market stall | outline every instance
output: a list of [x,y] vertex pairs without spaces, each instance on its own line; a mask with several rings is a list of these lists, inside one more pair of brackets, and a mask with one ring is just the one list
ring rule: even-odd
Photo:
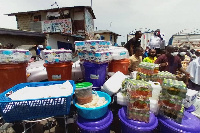
[[[67,116],[72,113],[73,124],[77,125],[79,131],[87,133],[91,132],[98,133],[108,133],[112,130],[124,133],[131,132],[135,133],[144,132],[166,132],[175,133],[180,131],[187,132],[200,132],[200,119],[195,116],[196,107],[195,102],[198,97],[198,92],[191,88],[187,88],[185,83],[177,79],[176,75],[165,71],[159,71],[159,65],[152,63],[140,62],[138,69],[129,75],[126,72],[128,71],[127,62],[123,63],[127,59],[125,49],[115,48],[111,48],[110,43],[103,40],[89,40],[87,41],[79,41],[75,42],[77,52],[83,67],[84,79],[85,81],[75,84],[73,80],[62,79],[55,79],[63,81],[56,81],[40,82],[17,84],[13,85],[10,89],[0,94],[0,110],[5,121],[10,122],[38,119],[42,119],[50,117]],[[49,66],[53,64],[60,65],[63,63],[70,63],[70,57],[66,60],[62,60],[64,55],[69,53],[69,51],[62,50],[58,51],[47,51],[43,51],[43,57],[45,60],[45,64]],[[113,61],[118,61],[117,65],[123,66],[123,70],[119,67],[115,68],[116,63],[110,64]],[[65,67],[66,75],[70,76],[71,70]],[[50,76],[49,80],[52,80],[53,75],[62,75],[62,73],[55,73]],[[111,68],[112,74],[108,79],[109,67]],[[57,66],[52,69],[62,69]],[[32,94],[37,94],[34,98]],[[114,52],[110,49],[115,49],[115,52]],[[17,97],[18,94],[22,97]],[[66,126],[67,122],[63,124]],[[71,106],[73,106],[73,112]],[[58,56],[61,52],[62,54]]]

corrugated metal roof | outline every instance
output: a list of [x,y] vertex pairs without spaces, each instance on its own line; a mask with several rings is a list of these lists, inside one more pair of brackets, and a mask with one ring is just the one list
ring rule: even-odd
[[26,36],[41,37],[45,38],[45,34],[39,33],[41,32],[28,31],[16,30],[12,29],[0,28],[0,34],[3,35],[17,35]]
[[184,35],[191,35],[196,34],[194,35],[200,34],[200,29],[196,28],[192,28],[194,29],[184,29],[180,31],[173,35],[181,35],[179,36]]
[[[4,14],[10,16],[14,16],[22,14],[32,14],[40,12],[47,12],[51,11],[49,12],[58,11],[58,9],[59,8],[52,8],[52,9],[38,10],[34,11],[20,12],[16,13]],[[90,6],[76,6],[72,7],[60,7],[59,9],[62,10],[67,10],[75,8],[87,8],[91,14],[93,18],[93,19],[97,19],[96,18],[92,9]]]
[[109,30],[97,30],[99,31],[94,31],[95,35],[96,34],[109,33],[114,34],[118,36],[122,36]]

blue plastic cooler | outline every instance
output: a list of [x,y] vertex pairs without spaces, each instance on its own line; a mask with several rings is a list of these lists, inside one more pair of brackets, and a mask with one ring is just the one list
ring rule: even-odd
[[100,64],[93,63],[89,62],[84,62],[83,65],[85,69],[85,81],[87,82],[91,82],[93,85],[93,90],[100,91],[101,86],[105,83],[106,74],[108,63]]

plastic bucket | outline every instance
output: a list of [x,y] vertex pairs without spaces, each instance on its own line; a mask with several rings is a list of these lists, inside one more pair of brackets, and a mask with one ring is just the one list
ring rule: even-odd
[[76,84],[75,95],[77,99],[78,104],[84,104],[88,103],[92,101],[92,83],[88,82],[84,82]]
[[102,117],[98,119],[92,120],[85,119],[79,116],[77,120],[77,123],[80,129],[80,132],[83,133],[110,133],[110,126],[112,122],[113,118],[113,116],[112,111],[107,111],[107,113]]
[[64,62],[66,63],[62,63],[46,64],[45,62],[44,67],[46,67],[47,74],[48,78],[49,81],[53,81],[66,80],[71,80],[72,74],[72,66],[73,62]]
[[0,93],[1,93],[17,84],[27,82],[26,70],[27,64],[28,63],[19,63],[17,64],[0,64]]
[[182,121],[182,123],[181,124],[177,123],[174,121],[164,117],[160,116],[158,117],[159,123],[159,129],[161,133],[176,133],[180,132],[189,133],[200,133],[200,119],[197,118],[197,117],[186,111],[185,110],[184,115]]
[[84,65],[85,71],[85,81],[87,82],[91,82],[93,85],[93,90],[99,91],[102,89],[100,88],[105,82],[105,81],[107,70],[106,72],[108,64],[107,63],[101,64],[97,64],[88,62],[84,62],[83,67]]
[[99,97],[105,97],[105,100],[109,101],[107,103],[103,105],[98,107],[88,108],[80,106],[76,103],[76,100],[75,101],[75,102],[74,102],[77,109],[78,115],[85,119],[96,119],[100,118],[104,116],[108,110],[108,106],[111,102],[111,97],[106,93],[100,91],[96,91]]
[[121,123],[121,132],[124,133],[131,133],[129,132],[134,133],[153,133],[156,128],[158,124],[158,120],[157,119],[153,113],[150,113],[150,116],[149,123],[142,122],[138,121],[130,120],[132,119],[127,119],[126,115],[127,109],[126,107],[123,107],[118,111],[118,115],[120,119]]
[[108,70],[110,72],[115,72],[119,71],[126,75],[128,74],[129,59],[123,59],[119,60],[113,60],[109,63]]
[[193,105],[192,104],[189,108],[185,108],[185,112],[186,111],[190,113],[195,111],[195,106]]

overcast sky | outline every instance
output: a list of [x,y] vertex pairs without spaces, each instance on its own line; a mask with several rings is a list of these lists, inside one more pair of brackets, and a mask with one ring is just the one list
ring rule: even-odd
[[[118,40],[119,45],[122,41],[126,42],[128,34],[135,29],[143,28],[147,28],[153,30],[159,29],[165,34],[166,42],[174,34],[184,29],[200,28],[200,19],[199,15],[200,11],[200,0],[138,0],[92,0],[92,6],[96,19],[94,23],[98,30],[110,30],[121,35]],[[59,7],[78,6],[91,6],[91,0],[0,0],[0,28],[6,28],[15,29],[17,28],[17,24],[15,16],[8,16],[3,14],[22,12],[40,10],[47,9],[56,8],[56,5],[50,6],[56,1]]]

